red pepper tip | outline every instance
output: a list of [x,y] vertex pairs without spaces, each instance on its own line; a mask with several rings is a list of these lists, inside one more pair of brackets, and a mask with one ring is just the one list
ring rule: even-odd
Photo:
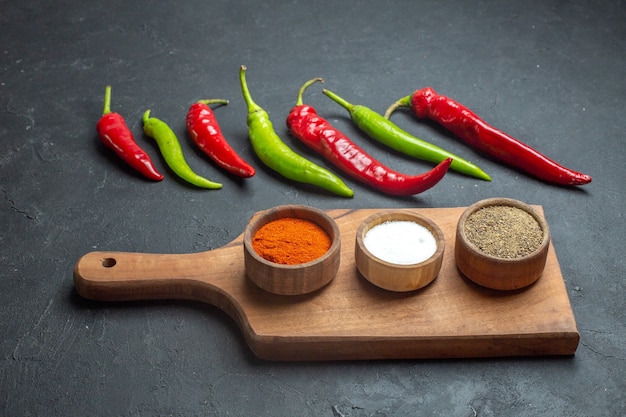
[[572,182],[573,185],[584,185],[592,182],[592,177],[588,175],[584,174],[581,174],[580,176],[573,181]]
[[448,171],[450,167],[452,162],[453,162],[453,158],[449,157],[440,162],[435,168],[435,169],[439,169],[445,172],[447,172]]

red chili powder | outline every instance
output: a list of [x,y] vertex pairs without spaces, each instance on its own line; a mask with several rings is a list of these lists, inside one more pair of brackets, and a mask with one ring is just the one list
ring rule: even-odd
[[328,251],[331,245],[331,240],[329,236],[322,228],[312,221],[296,218],[287,217],[272,221],[262,226],[255,234],[252,240],[252,245],[255,251],[263,258],[274,263],[291,265],[309,262],[322,256]]

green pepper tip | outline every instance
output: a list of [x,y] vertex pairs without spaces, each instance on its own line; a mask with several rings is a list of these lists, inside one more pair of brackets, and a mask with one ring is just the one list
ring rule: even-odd
[[144,124],[149,120],[151,111],[150,109],[149,109],[145,111],[143,115],[142,120]]

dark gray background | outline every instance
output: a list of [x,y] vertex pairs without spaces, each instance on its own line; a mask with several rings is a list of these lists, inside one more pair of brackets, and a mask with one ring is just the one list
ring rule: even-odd
[[[1,1],[0,97],[0,416],[195,416],[218,415],[245,416],[616,416],[626,411],[626,342],[624,292],[624,172],[626,117],[626,4],[622,1],[315,1],[65,1]],[[72,270],[80,256],[92,250],[181,253],[209,250],[225,245],[240,234],[252,213],[278,204],[305,204],[321,208],[453,207],[500,195],[544,207],[582,340],[574,357],[302,363],[272,363],[259,360],[249,351],[234,321],[214,306],[180,301],[101,303],[84,301],[73,291]],[[349,200],[282,179],[263,167],[253,154],[247,138],[245,107],[238,82],[238,66],[246,64],[252,97],[269,112],[279,134],[296,150],[324,166],[328,164],[288,136],[284,121],[301,84],[312,77],[325,77],[325,86],[352,101],[383,111],[389,103],[427,85],[466,104],[485,119],[569,167],[593,175],[593,183],[575,190],[548,185],[495,163],[429,123],[420,123],[407,112],[396,114],[393,121],[414,134],[474,161],[494,177],[491,183],[451,173],[433,189],[412,198],[391,198],[347,179],[357,196]],[[208,96],[231,99],[230,105],[215,110],[220,124],[234,147],[257,167],[257,177],[241,182],[221,172],[192,146],[183,126],[189,103]],[[124,115],[139,142],[151,154],[166,180],[152,184],[133,172],[100,143],[95,130],[107,82],[113,85],[113,109]],[[175,179],[166,168],[153,141],[141,133],[141,115],[147,108],[176,130],[190,165],[198,172],[225,185],[221,191],[197,190]],[[319,85],[309,88],[304,100],[382,161],[402,171],[419,173],[433,166],[401,156],[374,143],[355,130],[343,110],[324,96]]]

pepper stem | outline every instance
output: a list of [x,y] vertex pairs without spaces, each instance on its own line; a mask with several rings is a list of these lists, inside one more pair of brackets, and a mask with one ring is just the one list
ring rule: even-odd
[[103,115],[105,115],[109,113],[111,113],[110,105],[111,101],[111,87],[112,86],[108,85],[105,88],[105,95],[104,102]]
[[142,121],[144,125],[147,123],[150,117],[151,110],[146,110],[144,114],[143,113]]
[[323,89],[323,93],[350,112],[353,109],[354,105],[350,103],[334,93],[326,89]]
[[248,107],[248,112],[251,113],[258,111],[264,111],[259,105],[255,103],[250,94],[247,84],[245,75],[247,68],[245,65],[241,65],[239,75],[242,92],[245,101]]
[[213,104],[221,104],[225,105],[229,104],[229,100],[225,99],[201,99],[203,100],[198,100],[197,103],[206,104],[206,105]]
[[302,97],[305,90],[311,85],[318,81],[322,83],[325,81],[323,79],[318,77],[310,80],[303,84],[301,88],[299,89],[296,104],[296,106],[299,106],[303,104],[303,102]]
[[411,96],[407,96],[400,99],[395,102],[388,108],[384,114],[384,118],[389,119],[392,113],[399,108],[404,107],[410,107],[411,105]]

